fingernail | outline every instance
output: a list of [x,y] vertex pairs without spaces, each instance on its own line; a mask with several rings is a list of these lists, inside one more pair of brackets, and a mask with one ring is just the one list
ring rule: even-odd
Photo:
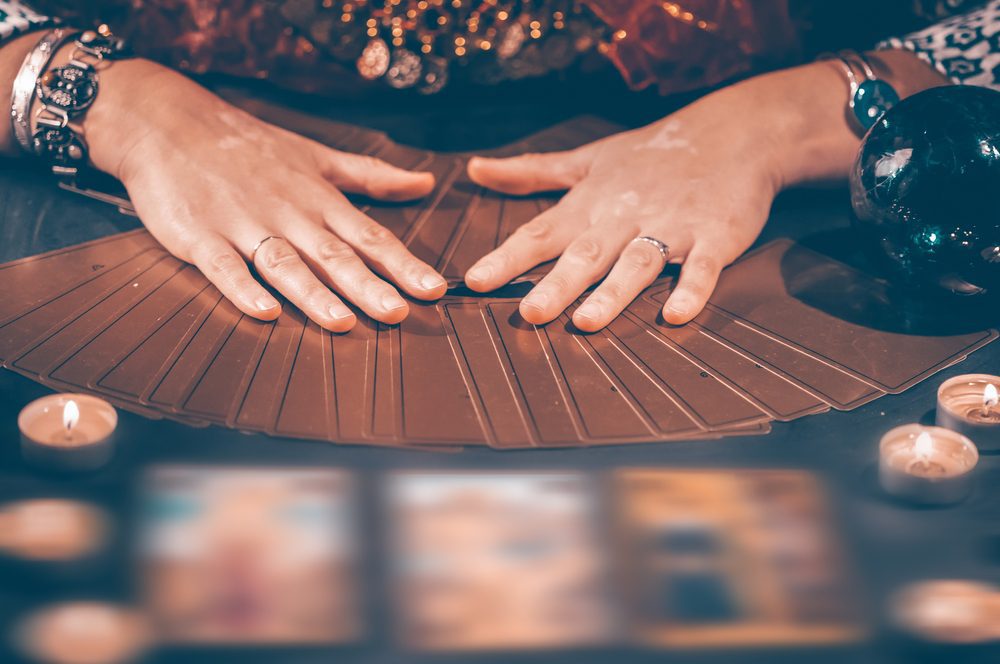
[[268,297],[260,297],[255,301],[255,305],[259,310],[263,311],[267,311],[275,308],[279,306],[279,304],[274,298]]
[[351,318],[356,315],[350,311],[344,311],[343,308],[337,305],[331,305],[328,309],[329,314],[334,321],[339,321]]
[[673,303],[668,303],[666,309],[669,312],[683,316],[688,314],[690,310],[690,306],[689,305]]
[[576,315],[587,319],[594,320],[598,319],[602,314],[600,306],[592,303],[586,303],[577,308]]
[[545,308],[549,301],[549,298],[547,294],[543,292],[532,292],[523,299],[522,303],[527,306],[541,310]]
[[482,282],[487,282],[493,276],[493,269],[489,264],[484,264],[473,268],[467,275],[470,280]]
[[421,287],[425,290],[434,290],[439,288],[447,283],[438,275],[433,273],[428,273],[421,278],[420,283]]
[[392,311],[397,310],[406,306],[405,301],[397,295],[391,293],[383,296],[380,301],[383,308],[387,311]]

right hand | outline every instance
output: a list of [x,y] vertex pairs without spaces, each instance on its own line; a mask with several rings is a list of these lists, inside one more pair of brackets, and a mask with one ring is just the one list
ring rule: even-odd
[[[446,281],[428,265],[414,257],[394,235],[352,206],[341,191],[394,201],[416,199],[431,192],[435,180],[430,173],[408,172],[371,157],[344,153],[266,123],[234,107],[179,74],[144,60],[125,60],[101,72],[101,93],[83,121],[94,165],[122,180],[141,220],[161,244],[179,258],[197,266],[244,314],[271,321],[280,315],[280,303],[253,277],[246,262],[252,261],[258,275],[322,327],[339,333],[351,329],[357,320],[345,299],[376,320],[395,324],[407,316],[408,306],[391,282],[416,299],[436,299],[446,292]],[[254,254],[255,245],[268,236],[278,237],[264,242]]]

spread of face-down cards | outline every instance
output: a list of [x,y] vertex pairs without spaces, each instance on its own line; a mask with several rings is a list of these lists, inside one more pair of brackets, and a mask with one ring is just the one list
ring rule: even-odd
[[685,327],[666,326],[657,314],[673,282],[667,277],[657,281],[604,331],[583,335],[570,324],[571,310],[546,326],[529,325],[518,314],[518,299],[448,295],[434,303],[411,302],[409,316],[399,325],[384,325],[359,314],[357,327],[345,334],[327,332],[287,303],[277,321],[264,323],[241,313],[193,267],[173,258],[142,229],[0,265],[0,361],[4,366],[59,390],[92,392],[139,414],[289,437],[353,444],[454,450],[469,444],[514,449],[657,442],[767,433],[771,420],[786,421],[832,408],[851,409],[889,392],[900,392],[996,338],[996,330],[933,332],[896,329],[880,283],[848,266],[789,241],[775,241],[752,251],[724,272],[707,309]]

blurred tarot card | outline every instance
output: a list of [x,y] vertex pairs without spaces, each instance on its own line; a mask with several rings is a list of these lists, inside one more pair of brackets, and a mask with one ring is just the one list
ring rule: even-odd
[[204,644],[323,644],[355,640],[361,629],[356,528],[356,491],[354,479],[348,472],[325,469],[222,468],[167,466],[154,469],[147,475],[140,527],[140,558],[146,607],[164,642]]
[[819,485],[810,474],[796,471],[627,469],[616,474],[618,538],[621,547],[620,564],[635,638],[646,645],[683,648],[813,644],[853,641],[860,635],[856,599]]
[[415,472],[396,474],[389,479],[388,493],[391,524],[392,571],[401,638],[407,647],[422,650],[513,650],[588,647],[608,641],[614,625],[607,595],[606,558],[599,544],[597,503],[593,485],[584,474],[569,472],[488,473]]

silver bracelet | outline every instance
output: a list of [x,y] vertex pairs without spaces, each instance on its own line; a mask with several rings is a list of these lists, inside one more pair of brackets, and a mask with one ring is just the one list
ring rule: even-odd
[[[891,108],[900,100],[898,93],[888,82],[878,78],[867,58],[862,54],[855,51],[846,50],[836,53],[821,54],[816,60],[831,60],[839,62],[847,77],[850,88],[850,96],[848,106],[848,114],[858,135],[862,136]],[[859,78],[855,71],[855,64],[860,65],[862,76]]]
[[32,102],[36,92],[36,85],[39,77],[61,46],[80,32],[62,27],[46,32],[35,46],[26,56],[13,84],[11,102],[11,121],[13,134],[21,148],[30,154],[35,153],[32,143],[32,133],[30,123],[30,113]]

